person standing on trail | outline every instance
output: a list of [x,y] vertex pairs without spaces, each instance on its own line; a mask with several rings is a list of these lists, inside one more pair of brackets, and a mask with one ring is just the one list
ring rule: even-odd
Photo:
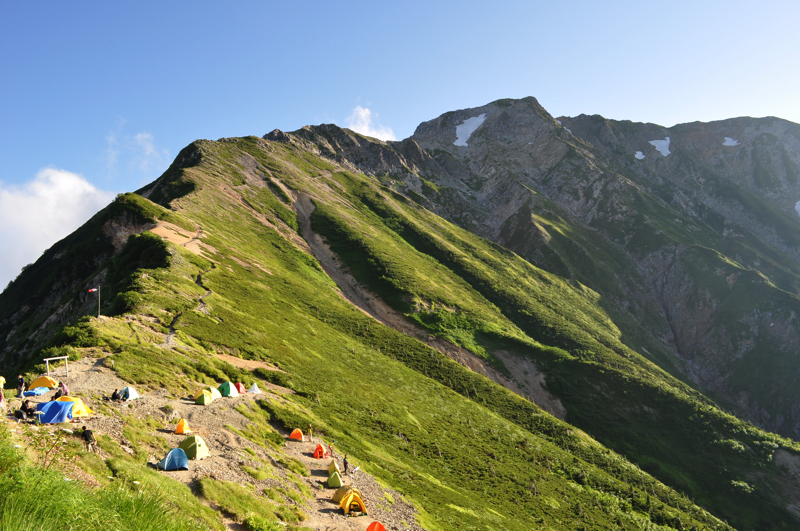
[[96,452],[96,439],[95,439],[92,431],[85,426],[83,426],[83,431],[82,436],[87,445],[87,450],[93,453]]
[[312,426],[313,425],[309,424],[308,431],[308,437],[310,442],[313,442]]
[[18,384],[17,388],[18,396],[22,397],[25,387],[25,380],[22,374],[21,374],[19,375],[18,376]]
[[332,443],[328,445],[328,448],[330,457],[335,457],[333,443]]
[[344,474],[347,474],[348,472],[349,462],[347,458],[347,456],[345,453],[343,461]]

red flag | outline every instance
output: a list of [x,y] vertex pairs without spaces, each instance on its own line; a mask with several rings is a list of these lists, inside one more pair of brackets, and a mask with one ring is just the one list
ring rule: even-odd
[[89,293],[98,291],[98,289],[96,288],[92,288],[94,289],[89,289],[88,291]]

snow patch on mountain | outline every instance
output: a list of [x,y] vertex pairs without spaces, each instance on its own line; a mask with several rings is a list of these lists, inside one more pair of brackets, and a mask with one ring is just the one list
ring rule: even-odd
[[735,139],[730,137],[725,137],[724,139],[723,146],[735,146],[739,145],[739,141]]
[[454,145],[459,146],[468,146],[467,142],[475,130],[484,122],[486,116],[485,112],[481,115],[467,119],[459,125],[456,128],[457,139],[455,140]]
[[670,143],[670,137],[666,136],[664,140],[657,140],[649,141],[650,144],[654,146],[656,150],[660,152],[664,157],[668,156],[671,153],[669,149]]
[[641,160],[645,158],[645,155],[640,151],[636,151],[635,155],[634,156],[636,159]]

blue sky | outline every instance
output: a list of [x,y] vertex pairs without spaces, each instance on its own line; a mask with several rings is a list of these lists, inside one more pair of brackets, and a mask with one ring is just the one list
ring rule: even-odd
[[293,130],[308,124],[335,123],[398,139],[411,135],[418,123],[454,109],[478,106],[500,98],[534,96],[554,115],[601,114],[610,118],[653,122],[668,126],[688,121],[774,115],[800,123],[800,31],[800,2],[686,2],[350,2],[38,2],[5,2],[0,5],[0,257],[0,288],[50,245],[76,228],[118,192],[134,190],[158,177],[182,148],[195,139],[264,134],[273,129]]

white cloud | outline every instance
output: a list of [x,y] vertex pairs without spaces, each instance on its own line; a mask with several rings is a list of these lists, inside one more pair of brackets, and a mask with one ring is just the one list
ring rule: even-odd
[[75,230],[100,209],[106,206],[114,197],[113,193],[97,189],[82,176],[71,172],[54,168],[46,168],[39,171],[34,179],[20,186],[7,186],[0,182],[0,255],[3,259],[0,263],[0,290],[4,289],[8,282],[16,277],[24,265],[36,261],[43,251]]
[[396,140],[396,137],[391,128],[385,127],[377,123],[377,114],[374,115],[375,125],[373,125],[373,114],[371,110],[360,106],[356,106],[351,114],[347,119],[347,127],[361,134],[383,140]]
[[133,138],[135,143],[141,151],[136,158],[139,168],[146,174],[150,174],[154,167],[162,172],[169,164],[169,152],[164,149],[159,149],[155,146],[154,137],[149,133],[137,133]]

